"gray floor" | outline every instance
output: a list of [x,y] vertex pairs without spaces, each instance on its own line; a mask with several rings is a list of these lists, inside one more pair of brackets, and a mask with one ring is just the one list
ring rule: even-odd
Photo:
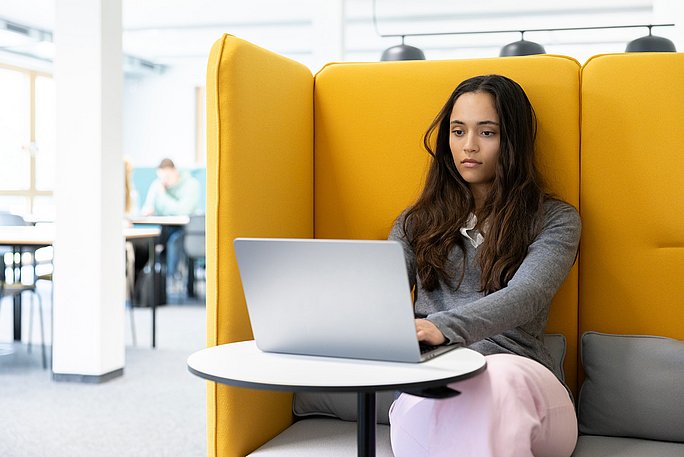
[[[30,355],[25,344],[9,344],[14,353],[0,357],[0,457],[62,456],[87,457],[110,456],[206,456],[205,382],[187,372],[185,361],[189,354],[205,346],[205,309],[203,304],[169,304],[158,309],[157,350],[151,349],[150,309],[135,308],[137,346],[133,348],[129,316],[127,311],[127,344],[124,376],[99,385],[57,382],[51,380],[50,371],[41,369],[40,347],[36,345]],[[0,342],[6,349],[11,339],[7,322],[11,317],[11,300],[4,299],[0,308]],[[33,340],[35,345],[37,334],[34,327]]]

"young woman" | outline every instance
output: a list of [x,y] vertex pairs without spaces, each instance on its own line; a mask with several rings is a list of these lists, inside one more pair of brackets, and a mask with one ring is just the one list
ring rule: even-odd
[[567,389],[552,370],[551,357],[542,340],[551,301],[575,261],[582,226],[575,208],[546,194],[533,160],[537,118],[525,93],[516,82],[497,74],[468,78],[456,88],[424,136],[424,145],[433,158],[424,188],[416,203],[403,212],[395,223],[389,238],[402,242],[415,295],[416,327],[419,340],[431,345],[452,344],[466,346],[487,356],[487,369],[483,374],[451,385],[462,395],[448,399],[435,400],[401,394],[390,410],[392,447],[396,456],[494,456],[570,456],[576,444],[577,424],[573,404]]

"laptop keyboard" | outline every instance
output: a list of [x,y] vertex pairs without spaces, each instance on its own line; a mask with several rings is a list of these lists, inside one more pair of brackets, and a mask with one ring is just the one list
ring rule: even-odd
[[419,344],[421,354],[424,354],[433,350],[437,348],[439,346],[434,346],[422,344]]

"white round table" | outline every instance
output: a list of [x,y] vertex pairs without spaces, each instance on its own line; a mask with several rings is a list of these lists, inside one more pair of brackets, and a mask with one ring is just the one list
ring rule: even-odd
[[446,388],[446,384],[473,376],[485,370],[487,364],[483,355],[465,348],[458,348],[423,363],[403,363],[261,352],[253,340],[221,345],[204,349],[192,354],[187,361],[189,371],[202,378],[222,384],[248,388],[298,392],[296,391],[358,392],[358,456],[375,456],[375,427],[376,423],[375,394],[379,391],[396,390],[436,398],[458,395],[457,391]]

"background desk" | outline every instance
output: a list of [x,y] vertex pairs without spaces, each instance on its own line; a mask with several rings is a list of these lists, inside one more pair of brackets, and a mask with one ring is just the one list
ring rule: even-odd
[[[161,236],[161,230],[157,228],[124,228],[123,233],[126,240],[128,241],[136,239],[148,239],[148,252],[150,265],[155,266],[156,262],[156,240]],[[159,301],[158,291],[160,287],[158,281],[160,277],[156,274],[152,274],[152,298],[151,302],[152,320],[152,347],[156,349],[156,308]]]
[[156,283],[155,290],[156,301],[155,305],[160,305],[166,302],[166,275],[167,265],[166,263],[167,255],[165,247],[170,235],[174,229],[181,228],[188,224],[190,220],[189,216],[135,216],[128,218],[129,222],[135,225],[152,226],[158,227],[161,231],[158,241],[158,250],[157,263],[152,263]]
[[376,422],[375,395],[377,391],[397,390],[413,392],[428,388],[440,386],[476,375],[486,368],[485,358],[477,352],[463,348],[456,349],[423,363],[404,363],[267,353],[259,350],[253,340],[206,348],[193,354],[186,360],[190,372],[207,380],[234,386],[260,389],[294,391],[358,392],[358,456],[375,456],[375,428]]
[[[55,230],[54,225],[40,225],[36,226],[0,226],[0,245],[11,246],[13,251],[21,253],[23,248],[29,247],[34,248],[38,248],[53,245],[55,238]],[[153,228],[124,228],[122,233],[125,239],[150,239],[150,256],[154,261],[154,241],[160,234],[160,230]],[[14,327],[13,332],[15,341],[21,341],[21,315],[22,311],[21,300],[21,296],[16,296],[14,303]],[[156,307],[152,306],[152,346],[156,347]],[[21,281],[20,273],[15,280]]]
[[182,226],[186,225],[189,221],[189,216],[135,216],[128,219],[133,224],[156,225],[165,226]]

